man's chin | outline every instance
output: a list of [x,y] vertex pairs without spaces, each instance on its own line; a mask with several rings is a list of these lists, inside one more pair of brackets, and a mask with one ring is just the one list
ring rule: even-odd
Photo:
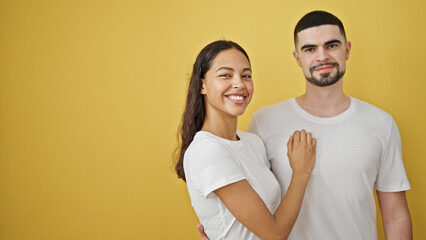
[[336,72],[338,73],[330,74],[331,73],[322,74],[318,77],[311,75],[311,77],[305,77],[307,81],[316,86],[323,87],[325,87],[333,85],[340,81],[343,77],[345,72]]
[[341,79],[324,79],[320,80],[311,78],[306,78],[307,81],[316,86],[323,87],[330,86],[335,84]]

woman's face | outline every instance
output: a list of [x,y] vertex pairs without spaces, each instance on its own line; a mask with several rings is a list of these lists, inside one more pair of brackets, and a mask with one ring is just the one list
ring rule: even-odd
[[253,93],[252,71],[248,60],[243,53],[233,48],[231,48],[220,52],[213,61],[210,68],[206,73],[204,79],[202,80],[203,86],[201,92],[201,94],[205,95],[206,111],[207,114],[219,114],[219,116],[232,116],[236,117],[243,114],[252,97]]

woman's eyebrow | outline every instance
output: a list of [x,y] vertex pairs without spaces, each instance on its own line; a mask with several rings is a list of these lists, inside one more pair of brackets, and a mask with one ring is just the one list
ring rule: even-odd
[[[234,71],[234,69],[230,67],[224,67],[226,66],[222,67],[221,67],[216,70],[216,72],[220,71],[221,70],[227,70]],[[251,68],[243,68],[243,71],[252,71]]]
[[224,70],[222,69],[227,70],[234,71],[234,69],[230,67],[221,67],[217,69],[216,72],[220,70]]

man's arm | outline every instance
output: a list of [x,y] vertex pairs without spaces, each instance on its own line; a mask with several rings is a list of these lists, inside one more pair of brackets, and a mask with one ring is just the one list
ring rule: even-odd
[[397,192],[386,192],[376,191],[381,211],[385,236],[387,240],[391,240],[395,239],[402,240],[408,240],[412,239],[412,227],[411,220],[407,203],[406,198],[405,191]]

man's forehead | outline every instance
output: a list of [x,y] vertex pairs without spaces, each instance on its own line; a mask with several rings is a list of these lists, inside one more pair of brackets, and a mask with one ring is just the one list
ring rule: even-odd
[[336,25],[326,24],[328,25],[322,25],[309,28],[303,30],[298,33],[298,40],[299,44],[303,44],[307,43],[314,44],[319,44],[324,43],[333,39],[341,40],[342,42],[344,41],[344,37],[340,31],[339,27]]

